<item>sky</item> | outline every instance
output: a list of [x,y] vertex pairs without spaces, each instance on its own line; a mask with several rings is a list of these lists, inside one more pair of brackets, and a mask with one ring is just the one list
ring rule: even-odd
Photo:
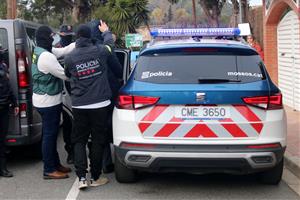
[[250,5],[253,6],[258,5],[262,5],[262,0],[249,0]]

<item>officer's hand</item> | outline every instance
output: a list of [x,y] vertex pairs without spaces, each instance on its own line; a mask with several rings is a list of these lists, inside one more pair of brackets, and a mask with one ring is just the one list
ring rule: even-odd
[[98,27],[99,29],[102,33],[108,31],[109,29],[106,23],[101,20],[100,21],[100,25]]

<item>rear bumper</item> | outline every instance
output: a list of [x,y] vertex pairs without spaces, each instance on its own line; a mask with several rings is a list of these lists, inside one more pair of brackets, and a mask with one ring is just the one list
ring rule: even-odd
[[40,141],[42,136],[41,127],[42,126],[41,123],[37,123],[37,124],[26,125],[22,125],[21,130],[21,134],[19,135],[8,134],[6,137],[6,145],[9,146],[16,146],[29,145],[34,144]]
[[220,151],[220,146],[215,146],[215,148],[209,148],[210,150],[203,148],[196,148],[195,146],[185,151],[173,149],[168,149],[146,150],[115,147],[117,158],[125,165],[130,168],[148,171],[164,172],[177,171],[187,172],[210,173],[215,172],[239,174],[247,174],[266,170],[273,167],[282,160],[285,148],[269,149],[250,151],[246,149],[242,150],[242,146],[237,149],[236,145],[226,150]]

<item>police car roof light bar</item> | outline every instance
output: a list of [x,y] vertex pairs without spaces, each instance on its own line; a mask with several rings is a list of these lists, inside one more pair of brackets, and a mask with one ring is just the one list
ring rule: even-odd
[[158,37],[167,37],[190,36],[215,36],[240,36],[241,31],[240,30],[239,28],[188,28],[184,29],[153,29],[155,30],[151,31],[151,35],[153,38]]

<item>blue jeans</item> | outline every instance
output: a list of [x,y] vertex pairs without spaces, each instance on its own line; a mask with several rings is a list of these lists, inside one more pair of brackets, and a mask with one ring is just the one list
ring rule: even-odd
[[57,139],[59,131],[60,120],[62,109],[62,104],[60,104],[55,106],[43,108],[37,108],[37,109],[40,114],[42,118],[42,153],[44,165],[44,174],[52,173],[52,172],[56,171],[58,166],[60,166],[60,162],[59,157],[57,150]]

